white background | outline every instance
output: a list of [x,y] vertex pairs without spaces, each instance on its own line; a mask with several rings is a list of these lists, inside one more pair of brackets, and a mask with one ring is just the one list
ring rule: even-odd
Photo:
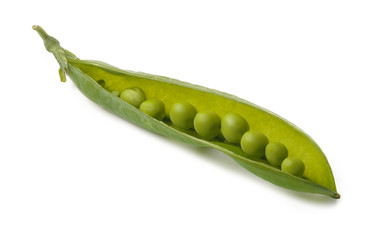
[[[0,54],[1,67],[0,170],[0,240],[20,239],[253,239],[383,239],[384,190],[383,113],[384,49],[384,8],[383,1],[177,1],[7,1],[0,4],[1,35]],[[71,81],[60,83],[58,73],[58,65],[52,55],[46,51],[40,38],[30,27],[37,23],[61,42],[62,46],[76,54],[79,58],[101,60],[121,68],[167,76],[235,94],[277,113],[297,125],[313,137],[326,154],[333,170],[341,200],[314,195],[297,193],[277,187],[247,172],[222,153],[179,143],[145,131],[103,110],[80,94]]]

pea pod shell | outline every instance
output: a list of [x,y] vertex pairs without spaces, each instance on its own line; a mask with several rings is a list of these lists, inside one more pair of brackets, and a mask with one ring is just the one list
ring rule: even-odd
[[[78,59],[75,55],[61,47],[58,41],[50,36],[39,26],[34,26],[33,29],[35,29],[43,39],[46,47],[49,52],[53,53],[60,66],[61,71],[67,74],[81,92],[91,100],[103,107],[129,121],[139,126],[149,130],[186,143],[201,146],[214,148],[226,154],[232,158],[243,167],[252,173],[276,185],[296,191],[320,194],[329,196],[333,198],[339,198],[334,181],[332,172],[325,156],[320,149],[312,139],[302,131],[292,124],[273,113],[245,100],[232,95],[215,90],[169,78],[150,74],[129,71],[120,69],[99,61],[85,60]],[[302,144],[307,147],[311,155],[311,162],[305,163],[318,167],[309,171],[308,179],[301,178],[285,173],[278,169],[270,166],[260,159],[250,159],[245,156],[238,147],[218,141],[207,141],[199,138],[192,134],[180,131],[163,122],[150,117],[143,113],[138,109],[130,105],[107,90],[99,85],[90,75],[100,73],[123,78],[125,77],[145,79],[154,83],[159,83],[171,86],[177,86],[188,92],[188,90],[207,95],[218,96],[233,104],[235,106],[238,104],[252,109],[256,112],[260,112],[262,117],[266,117],[279,124],[290,133],[292,137],[297,137],[298,141],[297,144]],[[88,69],[86,74],[84,69]],[[61,74],[61,79],[65,79]]]

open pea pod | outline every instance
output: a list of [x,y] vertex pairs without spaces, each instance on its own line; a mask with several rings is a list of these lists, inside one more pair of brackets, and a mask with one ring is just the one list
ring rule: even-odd
[[[57,40],[50,36],[39,26],[32,26],[37,31],[44,41],[46,49],[54,55],[60,66],[60,79],[64,81],[67,74],[83,94],[99,105],[133,123],[149,130],[183,142],[199,146],[214,148],[228,155],[250,172],[276,185],[296,191],[321,194],[336,198],[341,198],[337,192],[332,172],[326,157],[318,146],[309,136],[292,124],[273,113],[254,104],[229,94],[169,78],[138,72],[126,71],[98,61],[81,60],[69,51],[62,48]],[[299,158],[305,163],[305,171],[302,178],[284,172],[277,168],[270,166],[266,160],[247,156],[238,145],[228,143],[217,138],[208,141],[201,138],[193,130],[181,130],[175,127],[168,120],[160,121],[147,115],[116,96],[113,92],[120,91],[131,87],[140,87],[149,98],[159,99],[165,103],[167,113],[172,104],[178,101],[186,101],[192,104],[199,111],[214,110],[220,117],[229,112],[238,113],[247,120],[251,129],[259,131],[265,134],[271,142],[281,142],[289,149],[289,155]]]

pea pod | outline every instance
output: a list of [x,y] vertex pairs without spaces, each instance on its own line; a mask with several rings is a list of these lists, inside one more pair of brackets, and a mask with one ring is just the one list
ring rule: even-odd
[[[44,41],[46,49],[54,55],[60,66],[60,78],[64,83],[67,74],[83,94],[96,103],[127,120],[139,126],[149,130],[183,142],[199,146],[214,148],[228,155],[243,167],[252,173],[276,185],[296,191],[320,194],[336,198],[341,198],[336,189],[333,174],[326,157],[316,143],[306,134],[294,125],[275,114],[252,103],[232,95],[215,90],[165,77],[138,72],[126,71],[98,61],[80,60],[72,53],[62,48],[57,40],[49,35],[39,26],[32,26],[37,31]],[[289,151],[289,156],[301,159],[305,165],[305,171],[302,177],[296,177],[268,164],[265,159],[251,157],[243,152],[240,146],[223,141],[216,138],[209,140],[202,138],[192,129],[184,130],[172,126],[169,121],[160,121],[147,115],[118,97],[113,92],[122,92],[125,88],[140,87],[145,93],[148,99],[160,99],[165,105],[165,111],[169,116],[169,108],[176,102],[185,101],[191,104],[199,111],[214,111],[221,117],[230,112],[237,113],[247,120],[251,130],[259,131],[266,135],[271,142],[278,142],[284,144]],[[103,80],[103,87],[98,83],[99,79]]]

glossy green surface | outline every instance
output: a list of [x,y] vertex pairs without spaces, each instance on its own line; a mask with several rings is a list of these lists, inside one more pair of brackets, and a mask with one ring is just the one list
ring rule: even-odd
[[268,139],[264,134],[257,131],[248,131],[242,136],[240,144],[243,151],[247,154],[253,157],[262,158],[265,154],[265,149],[268,143]]
[[[252,173],[276,185],[296,191],[321,194],[336,198],[341,197],[337,192],[332,172],[326,157],[316,143],[304,132],[289,122],[275,114],[252,103],[229,94],[165,77],[142,73],[123,70],[102,62],[78,59],[74,54],[62,48],[57,40],[51,37],[39,26],[32,27],[37,31],[44,41],[46,49],[54,55],[60,66],[60,80],[65,82],[65,75],[68,75],[81,92],[91,100],[110,111],[139,126],[171,138],[194,145],[214,148],[228,155],[243,167]],[[167,123],[154,119],[111,93],[113,91],[120,91],[135,86],[141,87],[148,97],[162,100],[166,107],[166,112],[169,112],[169,106],[176,102],[187,101],[193,105],[200,111],[214,110],[221,118],[228,112],[235,112],[241,114],[248,122],[252,128],[265,134],[271,142],[281,142],[288,148],[290,155],[300,158],[305,164],[304,178],[300,178],[284,172],[269,165],[265,160],[247,157],[240,147],[217,140],[209,141],[202,139],[193,131],[180,131]],[[95,82],[100,79],[106,80],[104,89]],[[164,162],[168,154],[164,154]]]
[[133,106],[137,108],[139,108],[142,102],[146,100],[146,96],[142,89],[138,87],[131,87],[133,88],[128,88],[124,90],[120,93],[120,98],[122,99]]
[[173,125],[182,129],[188,129],[193,128],[193,122],[194,118],[197,113],[197,111],[195,107],[189,103],[185,101],[181,101],[173,104],[172,105],[169,112],[170,118]]
[[275,167],[280,167],[282,162],[288,155],[288,150],[283,144],[272,142],[274,143],[269,143],[266,147],[265,152],[266,158],[271,165]]
[[165,106],[163,102],[157,99],[149,99],[143,102],[142,102],[139,109],[146,114],[156,119],[161,121],[164,118],[165,114]]
[[299,159],[294,157],[288,157],[284,159],[281,165],[281,167],[282,171],[286,172],[295,176],[300,177],[302,176],[305,170],[305,166],[303,162]]
[[224,137],[228,142],[236,144],[239,144],[243,134],[249,130],[249,125],[247,121],[240,115],[236,113],[230,112],[225,114],[222,118],[221,126],[221,130]]
[[207,112],[198,112],[194,119],[194,128],[199,135],[204,138],[208,140],[209,140],[216,137],[220,132],[221,120],[219,116],[214,112],[210,111],[205,111]]

